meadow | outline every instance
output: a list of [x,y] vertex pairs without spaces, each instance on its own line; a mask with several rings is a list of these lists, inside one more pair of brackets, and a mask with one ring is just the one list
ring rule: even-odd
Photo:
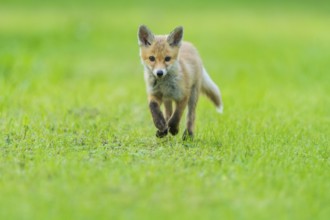
[[[16,0],[0,3],[0,219],[291,219],[327,219],[330,215],[330,167],[329,150],[330,118],[330,16],[326,7],[306,3],[297,5],[223,5],[210,1],[186,1],[161,7],[149,1],[122,3],[103,2],[99,4],[58,1],[58,3],[41,4]],[[185,120],[182,121],[179,136],[157,139],[148,106],[142,68],[138,54],[137,31],[139,24],[145,24],[158,34],[166,34],[179,24],[184,26],[184,39],[193,43],[198,48],[208,72],[221,89],[225,106],[223,115],[219,115],[206,97],[200,97],[197,113],[195,140],[185,142],[181,140]]]

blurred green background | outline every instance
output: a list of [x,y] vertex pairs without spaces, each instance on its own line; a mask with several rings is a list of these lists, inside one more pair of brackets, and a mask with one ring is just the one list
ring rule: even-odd
[[[329,174],[330,70],[330,9],[328,1],[165,1],[45,1],[1,0],[0,5],[0,219],[247,219],[327,219],[330,214]],[[201,97],[197,112],[196,137],[194,142],[183,143],[179,137],[170,137],[160,140],[154,137],[155,130],[149,113],[137,42],[137,29],[140,24],[146,24],[155,34],[166,34],[179,25],[184,25],[184,39],[192,42],[198,49],[209,73],[222,91],[225,107],[224,116],[217,115],[213,106],[206,98]]]

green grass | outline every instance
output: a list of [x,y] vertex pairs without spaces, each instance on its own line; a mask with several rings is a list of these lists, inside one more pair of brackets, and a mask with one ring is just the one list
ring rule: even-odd
[[[330,119],[330,61],[330,16],[320,8],[270,7],[248,7],[209,5],[199,11],[199,3],[191,2],[191,6],[178,5],[178,9],[155,7],[151,2],[147,7],[138,5],[113,7],[105,3],[100,6],[77,5],[68,7],[39,5],[7,4],[0,8],[0,219],[295,219],[327,219],[330,215],[329,129]],[[184,121],[179,136],[156,139],[155,130],[148,108],[141,63],[138,56],[137,29],[141,23],[147,24],[156,33],[168,33],[177,25],[185,26],[185,39],[194,43],[198,48],[209,73],[222,90],[225,107],[225,115],[218,115],[212,105],[205,97],[201,97],[197,112],[196,137],[193,142],[181,142]]]

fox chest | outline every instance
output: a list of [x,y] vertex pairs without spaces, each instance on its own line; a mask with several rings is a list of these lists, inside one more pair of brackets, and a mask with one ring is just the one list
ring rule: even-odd
[[184,92],[183,90],[177,82],[169,81],[164,81],[158,82],[160,81],[155,81],[152,86],[152,94],[159,96],[160,96],[165,99],[171,99],[177,101],[179,101],[183,99],[184,97]]

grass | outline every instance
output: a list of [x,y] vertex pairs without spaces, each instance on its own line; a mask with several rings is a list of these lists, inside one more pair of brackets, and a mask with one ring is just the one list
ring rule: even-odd
[[[330,46],[329,15],[320,9],[311,10],[288,7],[274,10],[264,6],[255,8],[215,6],[200,10],[192,4],[191,8],[180,9],[157,8],[157,17],[153,6],[112,7],[108,5],[91,7],[83,5],[72,7],[9,4],[0,8],[0,219],[250,219],[327,219],[330,214],[329,134],[330,110],[329,88]],[[198,105],[196,135],[194,142],[181,142],[184,121],[179,136],[157,139],[148,108],[137,44],[137,26],[144,22],[156,33],[167,33],[179,24],[185,26],[185,39],[193,42],[199,49],[209,73],[222,90],[225,107],[224,115],[219,116],[209,101],[202,96]]]

